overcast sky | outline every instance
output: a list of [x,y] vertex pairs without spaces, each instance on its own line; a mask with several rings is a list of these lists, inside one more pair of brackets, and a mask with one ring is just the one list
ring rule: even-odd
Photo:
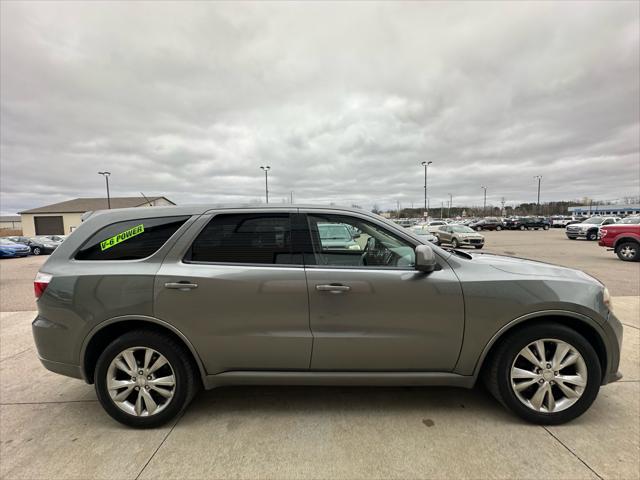
[[482,184],[487,186],[488,203],[497,204],[503,196],[508,203],[536,201],[536,175],[542,175],[542,201],[590,197],[607,201],[640,193],[640,3],[620,2],[464,3],[217,3],[1,2],[1,212],[5,214],[81,196],[105,196],[104,181],[96,171],[110,170],[112,196],[165,195],[176,203],[264,201],[264,177],[259,165],[270,165],[271,201],[282,202],[293,191],[294,201],[388,207],[422,205],[424,172],[419,163],[429,159],[429,195],[432,208],[453,194],[455,204],[482,205]]

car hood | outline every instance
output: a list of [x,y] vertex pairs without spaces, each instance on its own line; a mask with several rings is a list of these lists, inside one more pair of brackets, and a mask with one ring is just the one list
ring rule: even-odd
[[484,238],[483,235],[476,233],[456,233],[455,235],[460,237],[463,238]]
[[18,245],[0,245],[0,248],[8,250],[16,250],[18,251],[30,249],[26,246],[21,244],[16,244]]
[[489,265],[498,270],[508,273],[523,275],[555,277],[594,282],[601,284],[597,279],[579,270],[555,265],[542,262],[515,257],[496,255],[493,254],[469,253],[476,262]]

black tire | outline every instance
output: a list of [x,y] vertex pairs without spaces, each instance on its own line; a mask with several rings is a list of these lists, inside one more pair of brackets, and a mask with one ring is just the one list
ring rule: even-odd
[[[137,428],[154,428],[163,425],[183,412],[198,391],[201,385],[196,367],[191,360],[191,355],[184,346],[165,334],[150,330],[135,330],[122,335],[109,344],[98,358],[94,377],[97,396],[103,408],[112,418],[125,425]],[[116,406],[109,394],[106,383],[109,365],[116,356],[129,347],[146,347],[151,348],[164,355],[170,364],[175,377],[175,389],[173,398],[163,410],[151,416],[136,416],[125,412]]]
[[482,226],[478,226],[477,228],[476,226],[476,231],[480,231],[484,228]]
[[452,248],[456,249],[459,248],[459,244],[457,239],[454,238],[451,242]]
[[[597,396],[602,379],[601,366],[597,355],[591,344],[581,335],[571,328],[558,324],[545,322],[526,326],[516,331],[502,340],[485,366],[484,373],[484,380],[487,388],[498,401],[521,418],[532,423],[544,425],[556,425],[568,422],[583,414],[591,405]],[[584,359],[587,369],[587,384],[581,397],[572,405],[564,410],[553,413],[536,411],[523,403],[518,399],[511,386],[510,369],[520,351],[529,344],[540,339],[557,339],[568,343],[576,349]]]
[[597,240],[598,234],[597,230],[592,230],[587,233],[586,239],[590,241],[594,241]]
[[523,225],[522,225],[518,228],[522,231],[526,230],[526,227]]
[[640,261],[640,245],[636,242],[631,241],[627,241],[617,245],[615,251],[619,259],[623,261]]
[[475,249],[482,249],[483,247],[483,245],[475,245],[475,247],[474,245]]
[[498,225],[499,226],[496,226],[495,230],[497,231],[501,231],[502,229],[502,227]]
[[41,254],[41,249],[38,247],[32,247],[32,254],[37,256]]
[[546,225],[542,228],[545,230],[549,230],[549,226],[547,225]]

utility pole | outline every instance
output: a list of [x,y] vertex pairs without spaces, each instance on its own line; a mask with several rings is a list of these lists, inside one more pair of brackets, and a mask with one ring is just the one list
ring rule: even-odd
[[505,217],[505,199],[503,196],[501,199],[501,208],[502,206],[501,212],[501,216]]
[[293,191],[291,191],[290,194],[290,203],[293,204]]
[[260,168],[264,171],[265,175],[265,190],[266,204],[270,203],[269,202],[268,182],[268,172],[271,168],[271,167],[267,165],[268,166],[260,166]]
[[420,164],[424,167],[425,171],[424,180],[424,216],[427,220],[429,216],[428,195],[427,189],[428,171],[428,167],[434,162],[430,161],[424,161]]
[[98,174],[103,175],[106,181],[106,187],[107,197],[108,209],[111,209],[110,202],[109,182],[109,177],[111,173],[107,171],[103,171],[105,172],[98,172]]
[[538,180],[537,193],[537,214],[540,215],[540,197],[541,181],[542,177],[541,175],[537,175],[533,177]]
[[452,199],[452,195],[450,192],[449,195],[449,202],[448,217],[451,218]]
[[444,202],[442,200],[441,202],[441,215],[440,217],[441,219],[444,218],[443,215]]
[[485,186],[481,186],[482,189],[484,189],[484,200],[483,209],[483,213],[486,217],[486,197],[487,187]]
[[395,201],[397,202],[397,209],[396,218],[399,219],[400,217],[400,202],[399,200]]

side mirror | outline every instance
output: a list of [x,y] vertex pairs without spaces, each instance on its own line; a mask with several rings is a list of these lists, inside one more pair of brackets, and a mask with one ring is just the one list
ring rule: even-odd
[[427,273],[433,272],[436,269],[437,265],[435,257],[435,254],[430,246],[426,245],[418,245],[415,249],[415,266],[416,270]]

